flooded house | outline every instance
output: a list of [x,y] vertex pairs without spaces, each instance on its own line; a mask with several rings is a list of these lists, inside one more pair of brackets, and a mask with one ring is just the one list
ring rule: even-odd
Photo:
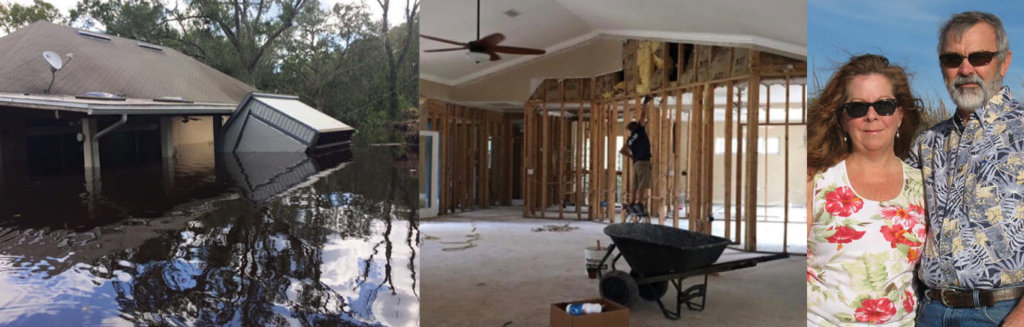
[[232,113],[240,101],[254,88],[173,49],[147,43],[39,21],[0,38],[0,108],[0,166],[5,171],[40,170],[77,171],[109,165],[131,165],[174,157],[176,147],[213,142],[219,122]]
[[355,130],[290,96],[258,93],[256,89],[171,48],[38,21],[0,39],[0,325],[255,325],[292,324],[364,326],[412,326],[418,319],[416,268],[418,232],[410,204],[414,178],[382,163],[391,160],[398,150],[362,150],[357,159],[347,147]]

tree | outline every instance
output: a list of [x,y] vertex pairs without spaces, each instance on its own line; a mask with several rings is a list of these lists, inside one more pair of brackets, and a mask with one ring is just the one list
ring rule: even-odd
[[399,98],[399,76],[403,67],[401,63],[405,62],[411,44],[416,41],[412,34],[414,30],[412,27],[416,21],[418,10],[419,0],[413,0],[410,6],[410,0],[406,0],[405,17],[406,32],[404,36],[404,42],[394,42],[399,44],[397,50],[392,44],[392,40],[397,41],[398,37],[389,34],[389,26],[388,15],[390,4],[390,0],[376,0],[383,10],[381,25],[384,51],[387,59],[387,81],[388,85],[387,94],[387,106],[385,109],[389,117],[396,118],[400,107]]
[[164,39],[176,39],[178,33],[167,26],[168,18],[168,10],[157,0],[81,0],[76,6],[76,8],[69,11],[70,21],[88,29],[94,28],[97,23],[104,25],[107,34],[154,43],[161,43]]
[[265,54],[272,50],[279,37],[292,26],[296,16],[307,2],[306,0],[261,0],[257,1],[241,0],[220,1],[216,0],[195,0],[190,3],[191,14],[198,18],[209,26],[212,31],[219,33],[226,39],[234,50],[238,63],[245,75],[240,77],[252,85],[257,85],[258,68]]
[[327,111],[326,103],[331,95],[338,93],[338,89],[344,87],[338,83],[344,76],[352,71],[347,60],[351,52],[349,47],[355,40],[370,37],[370,17],[363,5],[337,4],[328,12],[323,11],[314,3],[309,3],[296,19],[296,27],[286,40],[279,59],[276,89],[300,96],[303,100],[311,102],[318,110]]
[[52,4],[42,0],[34,0],[33,5],[27,6],[15,3],[6,5],[0,2],[0,26],[6,33],[10,33],[21,27],[40,20],[55,22],[64,18],[61,14]]

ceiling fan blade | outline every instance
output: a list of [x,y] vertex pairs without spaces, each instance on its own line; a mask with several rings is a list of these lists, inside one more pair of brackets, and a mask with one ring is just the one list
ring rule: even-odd
[[438,49],[424,50],[424,52],[436,52],[453,51],[466,49],[466,47],[459,47],[457,48],[450,48]]
[[488,51],[486,52],[489,56],[490,54],[490,61],[496,61],[501,59],[501,57],[499,55],[492,51]]
[[528,48],[505,46],[493,46],[489,48],[492,51],[496,52],[512,54],[535,55],[546,54],[545,50]]
[[465,44],[467,43],[458,42],[431,36],[420,34],[420,38],[421,37],[436,41],[446,43],[463,46],[467,45]]
[[487,46],[492,46],[496,45],[504,40],[505,40],[505,36],[503,34],[499,33],[494,33],[476,41],[484,44]]

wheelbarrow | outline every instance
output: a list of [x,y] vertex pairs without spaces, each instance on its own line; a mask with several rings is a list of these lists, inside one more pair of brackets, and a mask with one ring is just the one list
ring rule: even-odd
[[[640,299],[657,302],[664,316],[672,320],[679,320],[682,305],[686,304],[689,310],[702,311],[706,303],[708,274],[754,266],[759,262],[788,257],[784,254],[779,254],[726,262],[715,264],[729,243],[727,239],[660,225],[634,223],[612,224],[604,228],[604,233],[614,241],[599,264],[612,268],[608,273],[599,272],[599,289],[602,296],[630,308]],[[676,306],[674,312],[667,309],[661,298],[666,294],[670,281],[676,292]],[[688,277],[704,275],[703,283],[682,290],[682,281]],[[616,262],[623,257],[631,268],[629,273],[617,269]],[[613,249],[618,249],[618,254],[612,257]]]

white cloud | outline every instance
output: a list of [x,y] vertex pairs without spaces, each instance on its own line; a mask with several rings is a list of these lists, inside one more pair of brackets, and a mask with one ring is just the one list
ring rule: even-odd
[[[75,8],[79,0],[45,0],[59,9],[64,16],[67,16],[69,10]],[[6,3],[17,3],[26,6],[30,6],[33,4],[33,0],[7,0]]]
[[[335,3],[354,4],[363,3],[368,9],[373,20],[378,21],[382,19],[383,10],[376,0],[322,0],[321,5],[324,9],[333,7]],[[388,15],[389,25],[394,26],[400,25],[404,20],[406,1],[396,0],[392,0],[389,4],[389,11]],[[413,0],[409,0],[409,4],[412,4]]]
[[[321,7],[325,9],[330,8],[336,3],[354,3],[352,4],[363,3],[367,7],[371,14],[371,19],[379,21],[381,19],[383,11],[376,0],[321,0]],[[395,26],[404,22],[404,14],[406,1],[398,0],[391,0],[388,17],[390,25]],[[67,16],[70,9],[75,8],[79,0],[45,0],[60,10],[63,15]],[[0,0],[6,3],[16,3],[28,6],[32,6],[33,0]],[[169,7],[174,7],[175,2],[180,6],[184,6],[184,1],[180,0],[161,0]]]

